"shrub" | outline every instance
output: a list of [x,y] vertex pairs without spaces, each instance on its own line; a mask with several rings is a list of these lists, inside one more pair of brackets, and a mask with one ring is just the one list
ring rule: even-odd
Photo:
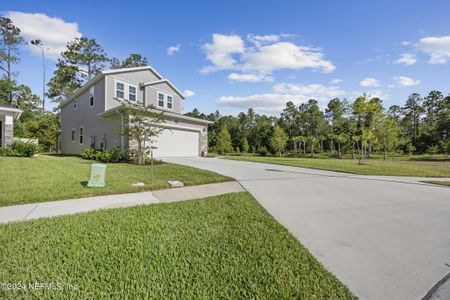
[[261,146],[260,148],[259,146],[257,153],[258,151],[258,154],[262,156],[266,156],[268,153],[268,151],[266,147],[265,146]]
[[95,155],[97,150],[89,148],[90,149],[85,149],[83,150],[81,155],[83,159],[95,159]]
[[[160,165],[164,163],[162,160],[154,159],[153,158],[153,165]],[[152,160],[150,157],[147,157],[145,160],[145,164],[148,165],[152,164],[151,163],[151,159]]]
[[429,147],[428,145],[427,152],[428,154],[432,154],[433,155],[438,153],[439,151],[439,147],[436,145],[430,145]]
[[36,144],[23,142],[19,141],[14,141],[8,148],[4,148],[4,150],[2,150],[2,155],[6,156],[27,157],[32,157],[35,153],[39,152],[39,146]]

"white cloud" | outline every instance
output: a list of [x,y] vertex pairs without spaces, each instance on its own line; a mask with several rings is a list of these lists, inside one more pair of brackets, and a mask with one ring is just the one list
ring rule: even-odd
[[434,64],[442,64],[447,63],[450,59],[450,35],[445,36],[437,37],[426,37],[419,40],[418,46],[419,50],[429,55],[430,55],[429,63]]
[[231,35],[213,34],[212,42],[203,45],[206,57],[212,64],[201,69],[201,73],[208,73],[221,70],[231,70],[240,71],[246,74],[254,74],[256,73],[270,75],[274,70],[285,69],[297,70],[305,68],[318,69],[325,73],[333,71],[336,67],[329,61],[324,59],[324,55],[322,49],[297,45],[293,43],[279,40],[286,35],[248,35],[247,40],[251,45],[246,46],[244,40],[238,35]]
[[366,87],[379,86],[379,82],[378,80],[374,78],[366,77],[365,79],[360,82],[360,84],[362,87]]
[[364,93],[368,95],[368,98],[378,98],[382,100],[386,100],[389,99],[390,95],[380,90],[370,90],[368,91],[354,91],[352,97],[350,98],[356,98],[360,96]]
[[332,84],[338,84],[344,81],[341,79],[334,79],[329,82]]
[[167,55],[171,56],[177,52],[179,52],[181,50],[181,46],[182,45],[178,44],[174,46],[171,46],[166,49]]
[[411,86],[416,85],[420,83],[420,80],[416,80],[412,78],[404,76],[396,76],[398,77],[393,77],[393,80],[398,84],[396,85],[403,86]]
[[265,74],[259,73],[260,74],[248,73],[241,74],[237,73],[231,73],[228,75],[228,79],[235,81],[244,82],[268,82],[273,81],[273,77]]
[[[41,13],[27,13],[11,11],[4,15],[13,21],[14,25],[21,29],[22,36],[29,42],[34,39],[40,39],[46,48],[46,53],[47,57],[54,59],[58,58],[62,52],[66,49],[66,44],[78,37],[83,35],[79,32],[78,23],[70,23],[56,17],[50,17]],[[37,54],[41,53],[39,48],[28,43],[28,47],[30,51]]]
[[186,90],[183,91],[183,94],[186,98],[191,97],[195,95],[195,92],[191,90],[186,89]]
[[407,53],[402,53],[399,58],[393,63],[398,64],[412,65],[416,63],[417,61],[416,55],[415,54]]
[[245,96],[226,96],[220,97],[218,101],[221,105],[229,107],[242,108],[246,109],[252,107],[258,112],[275,114],[280,112],[285,106],[287,101],[291,101],[297,106],[313,98],[319,101],[327,101],[335,97],[345,94],[345,92],[333,86],[328,87],[320,84],[313,84],[307,85],[297,84],[281,83],[273,86],[274,93],[257,94]]
[[274,86],[274,91],[285,94],[305,95],[311,98],[315,98],[320,100],[325,99],[337,97],[346,93],[337,87],[331,86],[328,87],[320,84],[311,84],[307,85],[297,84],[281,83]]
[[213,34],[213,39],[212,43],[207,43],[203,45],[203,49],[205,50],[207,58],[213,65],[202,68],[202,73],[207,73],[220,70],[233,69],[237,68],[237,62],[232,56],[233,54],[242,53],[245,51],[244,42],[239,35],[231,35]]

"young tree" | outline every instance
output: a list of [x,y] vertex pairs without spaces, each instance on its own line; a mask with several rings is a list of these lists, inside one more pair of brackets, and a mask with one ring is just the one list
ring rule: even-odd
[[13,100],[13,93],[15,85],[15,78],[18,74],[12,70],[12,65],[20,61],[19,52],[19,46],[25,43],[24,39],[20,34],[21,30],[12,24],[14,23],[9,18],[5,17],[0,17],[0,68],[4,73],[3,79],[7,82],[1,85],[4,90],[1,92],[4,93],[8,96],[9,103],[11,104]]
[[380,121],[379,126],[377,126],[376,133],[380,145],[383,149],[383,159],[386,160],[387,152],[393,149],[397,146],[399,139],[400,129],[396,120],[392,116],[385,115]]
[[244,137],[242,144],[242,152],[244,153],[248,153],[249,149],[249,145],[247,139]]
[[232,152],[233,150],[231,139],[231,136],[229,132],[225,126],[223,126],[220,130],[219,134],[217,135],[216,144],[216,148],[219,153],[219,154],[223,154]]
[[162,132],[164,129],[160,126],[165,122],[164,117],[164,112],[157,112],[152,105],[146,106],[142,106],[129,101],[126,101],[120,106],[116,115],[105,117],[105,119],[116,122],[121,122],[122,124],[120,134],[128,137],[130,144],[130,148],[134,148],[136,157],[140,166],[145,164],[145,160],[155,147],[154,146],[155,140]]
[[423,99],[419,94],[414,93],[409,96],[403,109],[405,115],[405,119],[410,121],[410,129],[408,130],[413,141],[415,143],[419,134],[419,128],[420,118],[423,111],[421,104]]
[[282,154],[282,153],[289,138],[282,128],[277,125],[274,128],[270,142],[272,149],[279,153],[280,158]]

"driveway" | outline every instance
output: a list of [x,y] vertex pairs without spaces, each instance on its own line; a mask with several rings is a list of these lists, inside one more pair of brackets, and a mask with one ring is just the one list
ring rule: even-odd
[[362,299],[421,299],[443,278],[450,272],[450,188],[423,184],[412,178],[355,175],[268,164],[209,158],[167,158],[166,161],[187,165],[212,171],[236,178],[260,203],[277,220],[292,232],[299,241],[308,248],[317,259]]

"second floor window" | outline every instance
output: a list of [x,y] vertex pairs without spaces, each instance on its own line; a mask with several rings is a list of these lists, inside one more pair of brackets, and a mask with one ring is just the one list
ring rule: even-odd
[[158,107],[164,107],[164,94],[160,93],[158,93]]
[[92,107],[94,106],[94,87],[91,87],[89,97],[89,106]]
[[71,132],[71,141],[74,142],[75,140],[75,129],[72,129]]
[[124,87],[125,89],[124,83],[118,82],[116,82],[116,97],[122,99],[124,98],[125,94]]
[[167,108],[169,109],[173,109],[173,97],[171,96],[167,96]]
[[130,84],[129,89],[129,100],[132,101],[136,101],[137,97],[136,96],[136,88],[135,86],[131,86]]
[[74,106],[73,104],[74,109],[77,109],[77,99],[74,100]]

